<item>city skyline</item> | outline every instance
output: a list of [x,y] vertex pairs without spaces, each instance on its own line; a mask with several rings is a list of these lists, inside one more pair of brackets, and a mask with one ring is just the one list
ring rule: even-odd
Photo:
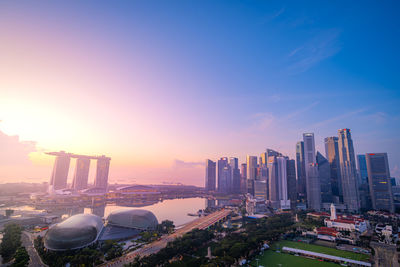
[[[400,82],[397,73],[399,39],[398,2],[388,2],[384,5],[370,2],[360,6],[355,3],[335,3],[327,8],[317,1],[307,5],[257,2],[254,6],[243,3],[211,2],[194,3],[190,6],[180,3],[116,3],[113,9],[101,1],[95,7],[85,4],[36,2],[35,6],[6,1],[0,3],[0,23],[8,26],[0,28],[0,87],[1,91],[0,106],[0,182],[47,182],[50,178],[54,159],[43,152],[63,150],[80,154],[105,154],[113,158],[108,182],[143,183],[177,182],[204,186],[204,158],[215,160],[221,157],[235,157],[244,164],[246,155],[258,155],[268,147],[295,159],[295,146],[305,132],[313,132],[315,136],[315,151],[325,155],[324,138],[336,135],[338,129],[351,128],[355,154],[387,152],[391,176],[400,178],[400,109]],[[89,172],[89,182],[93,183],[96,171],[93,163]],[[75,166],[71,161],[68,182],[72,184]]]

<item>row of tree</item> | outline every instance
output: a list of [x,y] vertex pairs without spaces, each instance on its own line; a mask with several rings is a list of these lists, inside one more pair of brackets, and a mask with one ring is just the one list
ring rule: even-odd
[[109,240],[101,243],[97,242],[85,248],[75,250],[59,251],[53,251],[47,250],[44,246],[43,238],[39,235],[34,242],[35,247],[43,261],[44,262],[51,267],[64,266],[69,263],[71,267],[91,266],[95,266],[104,263],[102,259],[109,260],[113,259],[122,255],[123,250],[121,245],[115,241]]
[[[230,266],[238,262],[240,259],[252,257],[255,252],[267,241],[269,242],[278,240],[281,235],[286,232],[294,229],[294,224],[290,214],[285,214],[248,222],[245,226],[243,230],[229,233],[218,240],[217,237],[220,233],[217,226],[209,230],[200,230],[196,229],[171,242],[163,249],[156,254],[141,258],[136,258],[134,262],[126,266],[130,267],[149,266]],[[206,257],[208,247],[212,248],[212,258]]]
[[13,259],[15,254],[17,250],[21,245],[21,237],[22,227],[16,224],[7,224],[4,228],[4,232],[1,244],[0,245],[0,254],[2,257],[4,262],[8,262],[12,259]]

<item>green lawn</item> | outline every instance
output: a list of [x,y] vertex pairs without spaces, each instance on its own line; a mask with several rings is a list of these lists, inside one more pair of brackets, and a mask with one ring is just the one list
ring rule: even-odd
[[[271,250],[267,250],[262,256],[258,256],[259,260],[258,264],[267,267],[308,267],[312,266],[319,267],[336,267],[341,266],[334,263],[326,262],[322,262],[315,259],[304,258],[300,256],[296,256],[284,253],[278,253]],[[255,259],[251,264],[251,266],[257,266],[257,262]]]
[[350,252],[322,246],[310,244],[308,244],[301,242],[297,242],[284,240],[278,242],[273,245],[271,249],[276,250],[276,249],[278,245],[281,250],[283,246],[294,248],[311,251],[321,253],[332,255],[355,260],[364,261],[369,261],[369,255],[362,254]]

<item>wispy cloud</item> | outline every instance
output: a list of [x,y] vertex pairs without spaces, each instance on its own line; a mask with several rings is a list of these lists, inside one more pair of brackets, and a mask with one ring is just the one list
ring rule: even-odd
[[305,106],[306,107],[294,111],[290,113],[285,116],[284,115],[284,119],[290,119],[294,117],[298,116],[307,111],[312,109],[314,107],[320,103],[319,101],[316,101],[310,104],[311,105]]
[[291,51],[289,53],[287,57],[289,62],[288,70],[294,74],[302,73],[306,71],[320,62],[328,58],[333,56],[339,52],[341,48],[338,38],[339,40],[340,31],[337,29],[331,29],[320,33],[304,44],[295,48]]
[[333,117],[329,119],[321,121],[315,124],[311,125],[311,128],[318,128],[331,123],[334,122],[347,118],[357,115],[366,111],[367,109],[368,108],[363,108],[361,109],[355,110],[350,112],[339,115],[340,116]]
[[278,9],[271,13],[266,15],[263,17],[262,18],[260,23],[263,24],[267,23],[273,20],[278,18],[279,17],[285,12],[286,8],[287,7],[283,7],[279,9]]

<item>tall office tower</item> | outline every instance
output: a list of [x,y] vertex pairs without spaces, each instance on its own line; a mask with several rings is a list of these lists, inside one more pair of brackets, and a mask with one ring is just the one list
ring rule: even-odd
[[280,209],[290,209],[291,205],[288,195],[287,178],[287,158],[282,156],[279,156],[275,159],[277,159],[278,173],[278,183],[279,191]]
[[359,202],[358,185],[357,180],[355,159],[353,143],[351,136],[350,129],[339,129],[338,132],[339,138],[338,142],[338,146],[340,166],[342,187],[343,197],[343,201],[349,211],[358,211],[360,207]]
[[333,201],[332,195],[331,180],[331,176],[330,165],[327,159],[319,152],[317,152],[316,161],[317,161],[318,171],[318,176],[320,181],[321,193],[321,202],[324,203],[332,203]]
[[360,208],[364,210],[369,210],[372,206],[371,198],[369,189],[368,176],[367,166],[366,159],[365,155],[357,155],[357,164],[358,168],[357,172],[359,185],[358,187],[359,191],[360,204]]
[[257,169],[257,157],[255,156],[251,156],[247,155],[246,160],[247,158],[247,179],[252,179],[252,180],[256,179]]
[[394,213],[394,208],[392,191],[392,187],[390,181],[390,173],[389,169],[387,153],[367,153],[366,156],[367,167],[370,192],[372,202],[372,206],[374,210],[385,210]]
[[241,165],[241,171],[240,169],[241,177],[241,193],[247,193],[247,165],[248,164],[244,163],[242,164]]
[[364,155],[357,155],[357,161],[359,177],[359,182],[361,182],[361,184],[368,184],[368,174],[366,160],[366,156]]
[[230,188],[230,192],[237,194],[240,193],[240,185],[241,179],[238,161],[238,158],[232,157],[230,159],[231,177]]
[[231,178],[230,171],[230,166],[228,162],[228,158],[227,157],[223,157],[219,159],[217,165],[218,163],[218,192],[223,193],[229,193],[229,182]]
[[266,149],[267,156],[267,160],[268,162],[268,158],[271,157],[278,157],[283,155],[281,153],[271,149]]
[[266,200],[267,198],[267,181],[265,180],[254,180],[254,197],[257,198],[262,198]]
[[216,191],[216,162],[213,161],[207,158],[206,163],[205,184],[205,189],[207,192]]
[[51,189],[57,190],[66,188],[67,186],[67,182],[68,174],[70,163],[70,154],[63,152],[65,151],[61,151],[57,153],[57,154],[54,165],[52,174],[49,185]]
[[316,161],[314,134],[312,133],[303,133],[304,148],[304,152],[306,181],[306,188],[307,202],[308,208],[319,211],[321,207],[321,191],[320,182],[318,178],[318,167]]
[[265,165],[266,167],[268,159],[268,155],[267,152],[263,152],[262,154],[261,152],[260,159],[260,166]]
[[306,197],[306,179],[305,170],[304,149],[304,143],[303,141],[299,141],[296,145],[296,160],[297,180],[297,187],[298,197],[301,201],[305,201]]
[[106,157],[103,155],[97,159],[97,163],[96,176],[94,184],[95,187],[102,188],[106,191],[108,186],[108,179],[110,162],[111,158],[107,157]]
[[291,208],[295,208],[297,200],[297,196],[296,175],[296,165],[295,160],[293,160],[287,159],[286,165],[287,167],[287,193],[291,204]]
[[73,179],[72,188],[76,190],[79,190],[86,189],[88,185],[88,178],[90,163],[90,158],[86,157],[79,157],[76,162],[74,178]]
[[267,180],[268,178],[268,170],[267,165],[263,165],[263,166],[258,168],[257,171],[257,179],[260,180]]
[[288,199],[287,176],[287,167],[286,163],[287,159],[281,156],[269,156],[268,159],[268,173],[269,177],[268,182],[268,190],[269,202],[271,207],[277,209],[290,209],[290,200]]
[[340,165],[338,145],[338,137],[328,137],[324,139],[325,147],[325,154],[328,161],[330,165],[330,169],[331,183],[333,199],[334,203],[338,203],[342,202],[343,198],[342,189],[341,178]]
[[268,168],[268,177],[269,175],[268,182],[268,199],[271,207],[278,209],[280,205],[279,192],[279,188],[278,165],[276,157],[270,157],[267,164]]

